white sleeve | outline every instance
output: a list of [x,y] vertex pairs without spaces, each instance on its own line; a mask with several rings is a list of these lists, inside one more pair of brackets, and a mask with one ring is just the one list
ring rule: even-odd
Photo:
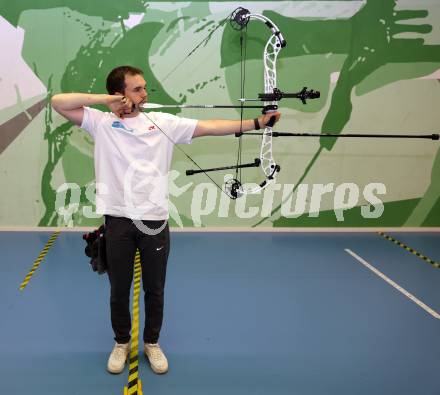
[[179,117],[171,114],[165,113],[161,113],[161,117],[160,119],[163,123],[164,130],[168,132],[174,143],[179,144],[190,144],[192,140],[193,135],[197,125],[198,120],[194,119]]
[[101,111],[88,107],[83,107],[84,110],[82,123],[80,127],[91,135],[94,140],[95,138],[96,132],[99,124],[105,114]]

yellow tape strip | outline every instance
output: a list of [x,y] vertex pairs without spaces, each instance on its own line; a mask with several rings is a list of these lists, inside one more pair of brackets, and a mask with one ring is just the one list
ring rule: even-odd
[[19,288],[22,292],[27,285],[35,272],[38,268],[40,264],[43,260],[45,256],[54,243],[60,233],[60,231],[55,231],[50,238],[40,253],[38,257],[35,261],[31,269],[21,284]]
[[132,317],[133,315],[131,337],[130,361],[129,368],[128,385],[124,387],[124,395],[142,395],[142,386],[141,381],[138,376],[138,365],[139,323],[139,301],[141,273],[140,255],[137,249],[134,265],[134,280],[133,303],[133,310]]
[[383,232],[378,232],[378,234],[388,240],[401,247],[407,251],[417,256],[426,262],[437,268],[440,268],[440,263],[433,260],[428,257],[427,257],[410,247],[399,241],[388,235]]

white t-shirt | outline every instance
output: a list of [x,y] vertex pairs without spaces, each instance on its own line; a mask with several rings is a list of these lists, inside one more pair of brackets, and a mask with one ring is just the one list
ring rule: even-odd
[[111,112],[104,112],[84,106],[84,114],[81,128],[85,130],[91,135],[95,142],[94,155],[96,186],[96,209],[98,214],[104,214],[141,220],[164,220],[169,218],[168,205],[168,173],[170,169],[174,144],[190,144],[197,124],[197,120],[179,117],[170,114],[158,112],[140,113],[137,117],[120,119]]

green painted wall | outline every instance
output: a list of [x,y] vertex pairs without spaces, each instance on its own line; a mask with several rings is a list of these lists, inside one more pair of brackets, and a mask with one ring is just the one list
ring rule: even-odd
[[[252,20],[244,34],[245,62],[241,63],[240,34],[224,21],[235,7],[229,2],[157,2],[135,1],[114,2],[88,1],[31,0],[5,3],[0,7],[1,48],[6,57],[0,66],[0,186],[0,226],[86,226],[98,224],[103,220],[93,215],[93,142],[87,134],[64,120],[47,105],[52,94],[71,91],[104,93],[106,74],[120,64],[130,64],[144,69],[151,102],[171,104],[234,104],[241,94],[241,69],[245,69],[244,97],[254,97],[263,90],[263,70],[262,55],[270,31],[261,23]],[[419,134],[438,133],[440,128],[440,4],[432,1],[336,1],[244,2],[239,5],[271,18],[279,27],[289,44],[280,53],[277,65],[278,87],[284,91],[298,91],[304,86],[321,91],[321,98],[307,104],[287,99],[280,102],[281,119],[275,130],[305,132]],[[179,150],[175,150],[171,176],[171,224],[180,227],[238,226],[309,227],[342,226],[440,226],[440,159],[439,142],[423,140],[342,139],[280,138],[274,141],[273,156],[281,168],[276,184],[261,194],[231,201],[204,175],[187,177],[184,170],[195,167]],[[233,137],[196,139],[191,145],[181,147],[204,168],[234,164],[237,159],[237,139]],[[187,117],[201,119],[241,117],[238,110],[205,110],[184,109],[171,112]],[[253,161],[259,154],[259,137],[243,139],[243,162]],[[243,181],[259,183],[264,178],[260,169],[249,169],[242,172]],[[225,173],[211,173],[216,183],[222,184]],[[258,115],[258,110],[248,110],[244,116],[250,119]]]

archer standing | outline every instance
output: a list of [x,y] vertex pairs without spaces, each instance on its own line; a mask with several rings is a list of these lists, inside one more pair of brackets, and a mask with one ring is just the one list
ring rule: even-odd
[[[158,343],[163,318],[165,277],[169,251],[168,204],[168,187],[167,176],[170,168],[174,144],[189,144],[194,137],[228,135],[236,132],[253,130],[257,125],[265,126],[273,115],[279,120],[280,113],[265,114],[254,120],[195,120],[158,112],[142,113],[139,106],[147,101],[146,82],[140,69],[128,66],[114,68],[108,75],[106,85],[108,94],[65,93],[55,95],[52,99],[52,106],[60,114],[89,133],[95,142],[94,159],[96,183],[96,212],[105,216],[106,253],[110,286],[110,299],[111,321],[116,343],[108,359],[107,370],[112,373],[122,373],[129,354],[131,322],[129,299],[132,282],[135,252],[139,249],[141,261],[146,320],[143,334],[144,350],[154,373],[165,373],[168,369],[168,361]],[[95,105],[106,105],[111,112],[104,112],[88,107]]]

